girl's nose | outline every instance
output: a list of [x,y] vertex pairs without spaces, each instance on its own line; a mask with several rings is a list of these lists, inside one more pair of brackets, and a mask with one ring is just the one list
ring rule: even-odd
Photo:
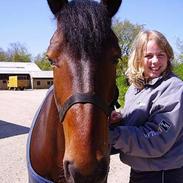
[[155,54],[152,59],[152,63],[157,63],[158,62],[158,58]]

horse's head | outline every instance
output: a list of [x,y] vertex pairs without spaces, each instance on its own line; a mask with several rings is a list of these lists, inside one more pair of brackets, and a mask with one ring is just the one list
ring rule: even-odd
[[108,124],[109,106],[113,99],[115,88],[116,62],[120,55],[120,50],[117,38],[111,29],[111,17],[117,12],[122,0],[103,0],[99,3],[94,1],[86,0],[77,0],[69,2],[66,0],[48,0],[49,6],[57,21],[57,29],[51,39],[47,53],[49,60],[53,63],[55,97],[58,110],[60,117],[60,125],[63,125],[65,140],[65,152],[63,161],[64,165],[65,175],[68,182],[86,182],[84,183],[105,182],[108,171],[109,158],[108,131]]

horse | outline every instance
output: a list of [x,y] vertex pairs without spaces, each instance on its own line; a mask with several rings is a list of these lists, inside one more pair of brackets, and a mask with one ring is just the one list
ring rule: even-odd
[[50,44],[47,51],[47,56],[53,67],[53,85],[48,91],[34,118],[28,138],[27,147],[27,162],[29,183],[50,183],[54,182],[59,183],[106,183],[109,170],[110,157],[109,142],[109,118],[111,110],[111,106],[115,93],[116,66],[118,58],[121,56],[121,51],[119,46],[117,37],[112,30],[111,25],[112,18],[118,10],[122,0],[102,0],[99,2],[91,0],[48,0],[48,5],[56,20],[57,25],[56,30],[50,40]]

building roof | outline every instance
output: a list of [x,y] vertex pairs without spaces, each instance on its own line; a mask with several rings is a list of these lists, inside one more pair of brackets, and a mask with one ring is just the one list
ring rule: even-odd
[[25,62],[0,62],[0,74],[31,74],[29,75],[33,78],[53,78],[53,71],[42,71],[35,63],[29,62],[23,63]]
[[53,78],[53,71],[36,71],[34,72],[30,72],[31,78]]
[[32,71],[41,71],[38,66],[34,63],[28,62],[29,63],[19,62],[0,62],[0,73],[28,73]]

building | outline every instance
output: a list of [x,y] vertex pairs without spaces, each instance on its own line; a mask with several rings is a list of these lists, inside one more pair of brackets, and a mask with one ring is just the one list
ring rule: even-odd
[[22,78],[28,80],[28,84],[27,88],[34,89],[42,89],[49,88],[53,83],[53,71],[42,71],[35,63],[27,62],[29,63],[19,62],[1,62],[0,60],[0,89],[8,89],[8,86],[9,76],[17,76]]
[[42,89],[49,88],[52,84],[53,86],[53,71],[40,71],[38,72],[31,72],[30,75],[31,81],[31,85],[33,89]]

